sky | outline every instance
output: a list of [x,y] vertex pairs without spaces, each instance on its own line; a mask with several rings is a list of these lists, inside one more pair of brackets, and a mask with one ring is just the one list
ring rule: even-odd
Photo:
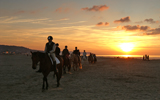
[[[100,55],[106,54],[107,55],[129,54],[140,55],[149,54],[151,55],[156,54],[160,54],[160,0],[0,0],[0,45],[6,45],[23,46],[32,49],[40,50],[44,50],[48,35],[49,36],[53,36],[53,42],[58,43],[61,50],[62,51],[67,44],[69,51],[73,51],[77,47],[82,53],[84,49],[87,52],[91,52]],[[132,50],[126,53],[121,46],[121,45],[126,43],[132,45]],[[128,47],[128,44],[123,47]]]

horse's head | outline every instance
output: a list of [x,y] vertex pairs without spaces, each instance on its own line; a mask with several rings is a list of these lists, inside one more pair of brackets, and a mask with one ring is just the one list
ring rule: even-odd
[[38,53],[40,52],[31,52],[32,56],[31,58],[32,60],[32,68],[35,69],[36,69],[36,67],[38,63],[40,60]]

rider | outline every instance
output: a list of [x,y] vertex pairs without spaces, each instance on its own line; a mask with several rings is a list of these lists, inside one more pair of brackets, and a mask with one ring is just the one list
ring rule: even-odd
[[57,42],[56,45],[55,54],[59,56],[60,52],[60,48],[58,47],[59,45]]
[[93,54],[94,60],[95,63],[97,60],[96,56],[97,55]]
[[75,49],[73,52],[73,54],[77,54],[75,55],[80,56],[80,53],[78,49],[77,48],[76,46]]
[[85,50],[84,49],[83,56],[83,57],[87,58]]
[[65,46],[65,48],[62,52],[62,56],[65,57],[69,58],[69,54],[70,54],[67,48],[67,46]]
[[62,55],[64,60],[65,65],[67,62],[69,66],[68,69],[68,71],[70,71],[71,65],[69,58],[69,54],[70,55],[68,48],[67,50],[67,46],[64,47],[66,48],[62,51]]
[[77,48],[76,46],[75,49],[73,52],[73,54],[77,55],[78,57],[79,63],[80,61],[80,52]]
[[47,53],[50,57],[51,55],[51,57],[53,60],[53,67],[50,69],[54,69],[52,70],[56,71],[56,60],[55,56],[56,58],[55,53],[56,46],[55,43],[51,40],[53,40],[53,37],[52,36],[48,36],[47,40],[48,38],[48,41],[45,46],[45,53]]

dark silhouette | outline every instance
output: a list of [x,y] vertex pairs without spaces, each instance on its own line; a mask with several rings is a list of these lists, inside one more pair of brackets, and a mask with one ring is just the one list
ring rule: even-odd
[[62,51],[62,55],[64,60],[64,64],[63,69],[65,75],[66,71],[66,66],[68,68],[68,72],[70,72],[71,66],[71,62],[69,58],[69,54],[70,55],[68,48],[67,50],[67,46],[64,47],[66,48]]
[[92,53],[90,53],[90,56],[89,54],[88,59],[89,63],[96,63],[97,61],[96,55]]
[[73,54],[75,54],[79,56],[80,56],[80,52],[77,48],[76,46],[75,49],[73,52]]
[[60,54],[60,50],[59,45],[60,44],[56,43],[56,47],[55,54],[58,55]]
[[80,52],[77,48],[76,46],[75,49],[73,52],[73,54],[75,54],[78,58],[79,63],[81,59],[80,58]]
[[61,78],[62,74],[63,60],[60,56],[57,56],[58,60],[59,58],[60,63],[58,65],[57,63],[57,68],[53,68],[57,70],[52,70],[52,63],[48,55],[48,54],[40,52],[31,52],[32,56],[32,68],[35,69],[36,69],[36,67],[39,61],[40,63],[40,68],[42,72],[43,76],[43,80],[42,91],[43,91],[45,90],[45,86],[46,84],[46,91],[48,88],[48,84],[47,77],[51,71],[54,71],[55,76],[56,74],[57,80],[57,86],[58,88],[60,84],[59,82]]
[[143,56],[143,60],[145,60],[149,61],[149,55],[144,54],[146,55]]

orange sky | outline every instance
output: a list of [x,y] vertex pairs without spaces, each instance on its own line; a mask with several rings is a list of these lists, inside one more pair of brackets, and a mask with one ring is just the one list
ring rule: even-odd
[[[119,54],[136,54],[134,55],[143,54],[160,54],[160,22],[159,24],[160,18],[160,1],[158,0],[97,0],[73,0],[55,0],[51,1],[51,0],[40,1],[34,0],[18,0],[14,2],[11,0],[0,0],[0,45],[8,45],[23,46],[32,49],[40,50],[44,50],[45,43],[47,42],[47,38],[49,35],[53,36],[53,40],[55,43],[59,43],[62,52],[66,44],[71,52],[77,46],[81,52],[85,51],[95,53],[100,55],[105,54],[111,55],[112,54],[118,55]],[[129,52],[124,52],[120,46],[120,45],[124,43],[130,43],[134,45],[133,49]]]

